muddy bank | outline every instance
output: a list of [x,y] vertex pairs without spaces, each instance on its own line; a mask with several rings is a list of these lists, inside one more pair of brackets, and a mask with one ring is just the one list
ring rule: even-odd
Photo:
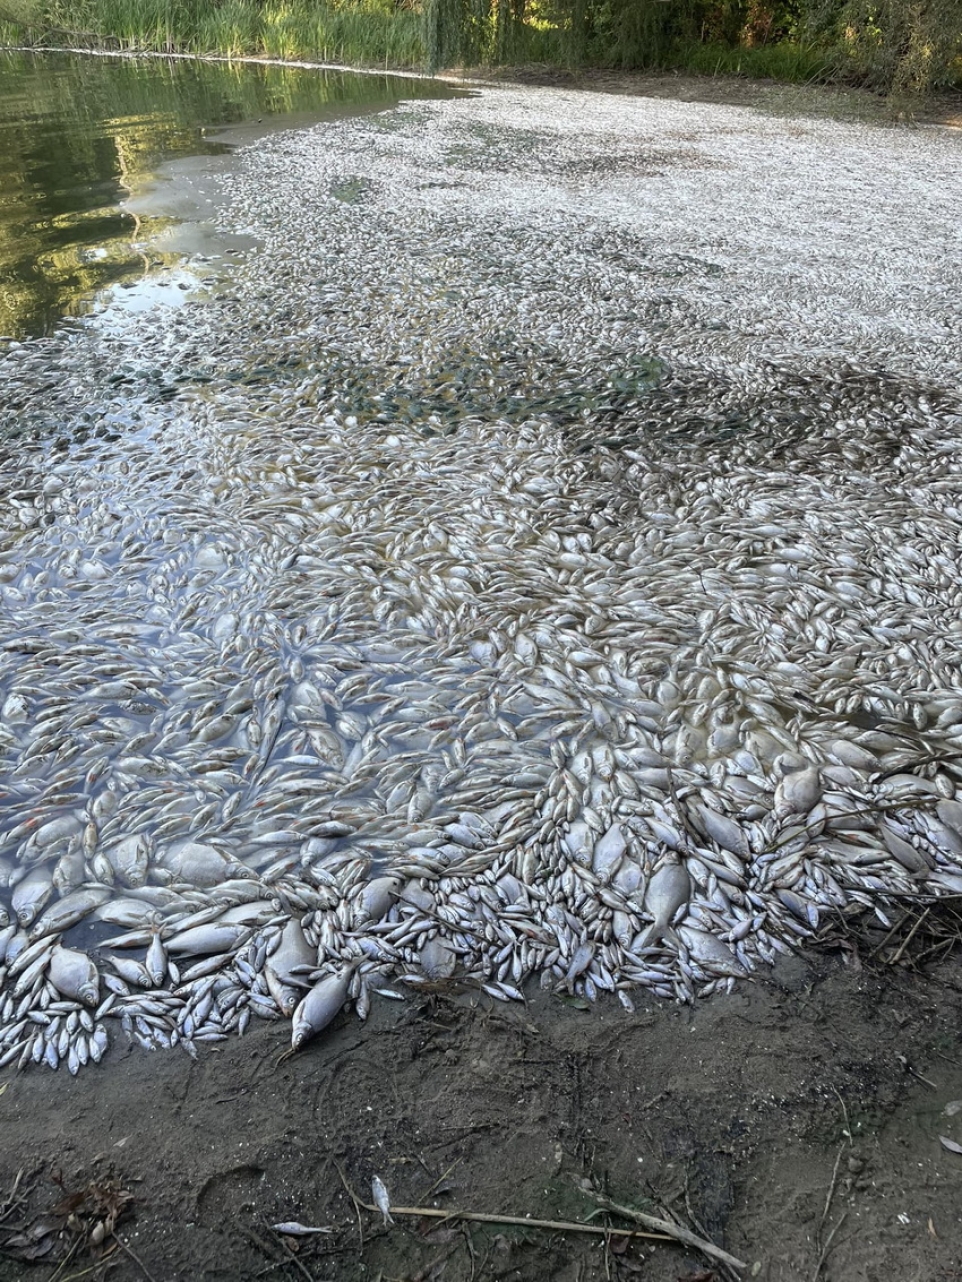
[[500,69],[474,69],[456,78],[471,81],[565,88],[590,92],[745,107],[773,114],[889,124],[909,122],[962,128],[962,94],[946,91],[921,97],[889,97],[851,86],[795,84],[762,79],[688,74],[681,72],[651,73],[595,69],[572,70],[534,65]]
[[[367,1202],[373,1174],[382,1176],[395,1203],[582,1222],[593,1209],[575,1185],[585,1175],[614,1198],[646,1209],[665,1208],[750,1264],[747,1275],[773,1282],[808,1282],[815,1275],[838,1282],[953,1278],[959,1257],[959,1192],[962,1158],[939,1145],[939,1134],[962,1141],[962,1059],[957,959],[929,979],[826,952],[782,962],[773,976],[691,1010],[651,1003],[631,1017],[610,1003],[586,1014],[557,997],[533,995],[525,1008],[506,1008],[466,992],[380,1002],[365,1028],[343,1018],[324,1040],[289,1060],[283,1029],[267,1026],[205,1052],[199,1060],[116,1049],[102,1069],[79,1078],[35,1073],[10,1080],[0,1102],[5,1137],[0,1173],[4,1196],[20,1173],[20,1193],[4,1224],[35,1225],[71,1192],[113,1180],[136,1199],[116,1229],[140,1262],[114,1249],[108,1276],[118,1279],[254,1278],[382,1279],[644,1279],[665,1282],[711,1276],[710,1263],[679,1246],[598,1240],[569,1233],[404,1218],[386,1230],[377,1215],[354,1210],[338,1169]],[[33,1268],[0,1252],[0,1279],[49,1278],[73,1235],[68,1228]],[[269,1225],[290,1220],[333,1230],[314,1239],[283,1239]],[[98,1252],[82,1247],[59,1277],[93,1268]]]

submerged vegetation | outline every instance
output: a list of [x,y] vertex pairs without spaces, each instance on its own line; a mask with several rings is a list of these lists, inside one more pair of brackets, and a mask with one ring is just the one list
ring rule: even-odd
[[9,43],[92,42],[115,48],[317,59],[364,65],[431,67],[535,64],[632,69],[682,69],[699,73],[761,76],[796,82],[836,80],[883,92],[912,93],[962,86],[962,3],[958,0],[0,0],[0,39]]

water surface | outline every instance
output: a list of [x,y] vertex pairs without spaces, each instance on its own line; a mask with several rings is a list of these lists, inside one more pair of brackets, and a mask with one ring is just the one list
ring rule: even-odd
[[[62,316],[87,312],[107,285],[157,279],[157,268],[176,266],[184,257],[185,241],[158,241],[156,236],[173,222],[170,209],[133,199],[147,190],[161,165],[184,157],[222,154],[229,149],[223,140],[209,135],[220,127],[250,122],[278,127],[389,107],[402,99],[451,96],[451,90],[439,82],[389,76],[277,66],[0,51],[0,335],[21,337],[49,332]],[[158,288],[174,289],[183,282],[170,274]]]

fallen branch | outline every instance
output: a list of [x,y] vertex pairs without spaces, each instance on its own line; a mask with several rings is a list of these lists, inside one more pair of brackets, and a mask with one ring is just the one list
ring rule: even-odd
[[641,1224],[663,1236],[675,1240],[735,1269],[744,1270],[748,1265],[718,1247],[708,1240],[700,1237],[684,1227],[616,1202],[599,1192],[586,1180],[576,1181],[579,1189],[603,1208],[613,1213]]
[[155,1282],[155,1280],[143,1262],[130,1246],[114,1232],[113,1239],[128,1256],[135,1262],[149,1282]]
[[833,1240],[847,1217],[848,1213],[846,1209],[842,1214],[839,1220],[835,1223],[826,1240],[819,1257],[813,1277],[816,1281],[820,1277],[823,1266],[829,1254]]
[[909,932],[901,943],[893,957],[889,959],[889,965],[896,965],[900,960],[907,947],[931,911],[930,908],[926,908],[916,921]]
[[[816,1244],[820,1245],[822,1231],[829,1214],[836,1187],[840,1162],[845,1149],[844,1143],[839,1148],[835,1161],[831,1178],[821,1218],[815,1236]],[[826,1257],[827,1245],[831,1244],[834,1229],[825,1248],[821,1251],[813,1275],[812,1282],[817,1282]]]
[[[390,1204],[390,1216],[398,1216],[455,1220],[589,1234],[607,1237],[619,1237],[662,1241],[671,1240],[671,1235],[633,1230],[618,1229],[567,1221],[542,1220],[528,1217],[474,1212],[455,1209],[446,1210],[437,1208],[403,1207]],[[349,1184],[343,1172],[339,1170],[342,1182],[355,1205],[371,1212],[379,1212],[377,1207],[361,1199]]]

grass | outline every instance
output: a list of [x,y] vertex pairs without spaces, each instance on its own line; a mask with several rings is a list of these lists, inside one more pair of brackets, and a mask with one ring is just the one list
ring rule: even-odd
[[12,44],[24,38],[25,30],[34,41],[43,36],[80,36],[127,50],[152,50],[266,56],[291,60],[300,58],[363,65],[422,66],[424,53],[419,14],[396,10],[390,0],[356,0],[352,3],[259,3],[255,0],[226,0],[217,6],[180,0],[48,0],[33,4],[19,0],[18,22],[10,22],[6,5],[0,0],[0,39]]
[[[111,48],[207,54],[266,56],[286,60],[302,59],[365,66],[423,68],[439,50],[431,49],[421,6],[465,4],[463,0],[0,0],[0,44],[47,43],[97,44]],[[490,17],[472,26],[472,49],[479,63],[524,66],[681,70],[696,74],[758,78],[796,84],[823,83],[830,80],[885,88],[856,65],[852,51],[836,41],[819,48],[794,38],[764,44],[726,43],[680,39],[677,26],[673,34],[659,6],[630,8],[625,11],[648,16],[637,31],[602,25],[578,47],[564,28],[542,19],[510,24],[501,31]],[[962,62],[947,63],[946,75],[962,86]],[[452,46],[446,61],[459,59]]]
[[697,74],[735,76],[797,83],[819,83],[829,79],[838,71],[837,60],[824,52],[805,45],[785,41],[768,45],[734,47],[713,43],[681,45],[672,53],[669,66]]

